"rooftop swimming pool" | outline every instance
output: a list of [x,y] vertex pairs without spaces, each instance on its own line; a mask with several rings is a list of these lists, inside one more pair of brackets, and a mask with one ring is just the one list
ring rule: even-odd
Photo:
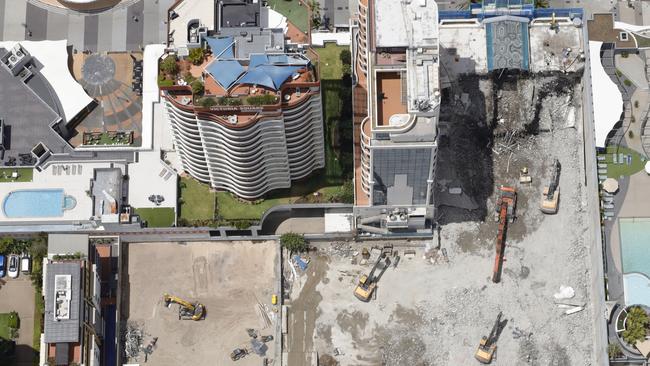
[[627,307],[634,304],[642,304],[650,307],[650,218],[621,218],[619,221],[619,231],[624,282],[625,302]]
[[35,218],[58,217],[63,216],[64,210],[73,209],[76,205],[76,200],[71,196],[65,196],[63,189],[44,189],[40,190],[18,190],[9,193],[4,200],[3,205],[3,211],[6,217],[11,218]]

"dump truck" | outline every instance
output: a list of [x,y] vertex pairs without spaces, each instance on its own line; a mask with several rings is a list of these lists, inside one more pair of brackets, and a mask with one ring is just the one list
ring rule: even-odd
[[179,305],[179,319],[188,320],[196,320],[194,321],[202,320],[205,315],[205,309],[204,305],[198,302],[192,303],[175,296],[166,293],[163,295],[163,299],[165,306],[169,306],[170,304],[174,303]]
[[[378,258],[368,275],[362,275],[354,291],[354,295],[360,300],[367,303],[370,299],[377,285],[377,283],[383,274],[390,265],[392,261],[387,257],[382,254]],[[375,271],[381,266],[379,274],[375,277]],[[385,259],[382,264],[382,259],[386,258]]]

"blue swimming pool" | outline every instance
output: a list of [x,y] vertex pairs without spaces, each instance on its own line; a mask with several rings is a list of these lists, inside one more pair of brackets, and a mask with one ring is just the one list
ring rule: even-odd
[[626,305],[642,304],[650,307],[650,218],[621,218],[619,221],[619,231],[622,265],[622,270],[624,274],[624,288]]
[[76,202],[72,197],[64,195],[63,189],[44,189],[42,190],[20,190],[9,193],[4,200],[3,205],[3,210],[6,217],[14,218],[62,217],[65,209],[73,208]]

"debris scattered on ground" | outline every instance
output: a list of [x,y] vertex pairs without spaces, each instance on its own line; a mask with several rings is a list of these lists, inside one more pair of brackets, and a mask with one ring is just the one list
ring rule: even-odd
[[573,298],[575,296],[575,292],[573,288],[569,286],[560,285],[559,292],[558,292],[553,295],[556,300],[560,300],[569,299]]

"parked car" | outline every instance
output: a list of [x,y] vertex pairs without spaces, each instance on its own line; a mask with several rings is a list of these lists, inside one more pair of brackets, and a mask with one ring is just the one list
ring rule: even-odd
[[27,255],[23,255],[21,259],[21,272],[24,274],[29,274],[31,271],[31,258]]
[[20,264],[19,257],[16,255],[10,255],[8,263],[8,268],[7,273],[8,271],[8,276],[12,278],[17,278],[19,273],[19,268]]
[[5,276],[6,264],[6,258],[4,255],[0,255],[0,278],[4,277]]

